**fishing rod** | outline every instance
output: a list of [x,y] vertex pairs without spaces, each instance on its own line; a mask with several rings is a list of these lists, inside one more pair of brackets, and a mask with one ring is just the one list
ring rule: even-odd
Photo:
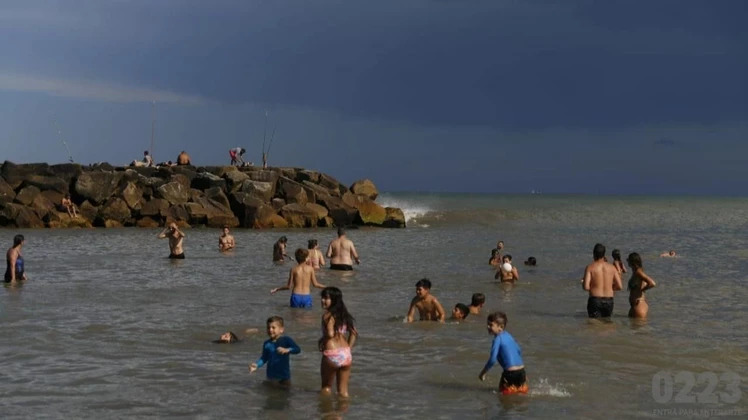
[[155,106],[156,102],[154,99],[152,102],[152,129],[151,138],[150,149],[149,153],[152,159],[153,159],[153,154],[155,139],[155,119],[156,115]]
[[64,146],[66,150],[68,155],[68,159],[70,163],[74,163],[71,153],[67,144],[63,137],[60,129],[56,121],[57,120],[53,120],[53,123],[62,143]]

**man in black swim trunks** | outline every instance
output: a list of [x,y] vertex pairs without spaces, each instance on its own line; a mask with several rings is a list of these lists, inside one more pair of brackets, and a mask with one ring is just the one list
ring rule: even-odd
[[168,258],[173,259],[185,259],[183,248],[183,239],[185,238],[185,234],[179,230],[175,222],[171,222],[158,236],[159,239],[168,238],[169,241],[170,254]]
[[352,241],[346,238],[346,233],[344,228],[340,227],[337,232],[338,238],[334,240],[328,245],[327,256],[330,260],[330,268],[334,270],[339,270],[348,271],[352,270],[352,259],[355,260],[356,264],[360,264],[360,260],[357,253],[354,245]]
[[593,256],[594,262],[590,264],[586,267],[582,282],[584,290],[589,292],[587,307],[588,317],[593,318],[609,317],[612,315],[614,304],[613,296],[615,291],[622,291],[622,284],[620,275],[613,264],[605,262],[605,255],[606,249],[604,245],[597,243],[593,249]]

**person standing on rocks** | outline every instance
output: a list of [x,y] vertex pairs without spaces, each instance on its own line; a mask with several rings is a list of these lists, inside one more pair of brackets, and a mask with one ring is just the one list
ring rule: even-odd
[[159,239],[168,238],[169,241],[170,254],[168,258],[173,259],[184,259],[185,257],[183,249],[183,239],[185,238],[185,234],[179,230],[177,224],[172,221],[165,230],[161,232],[158,236]]
[[243,160],[243,155],[246,151],[245,149],[240,147],[236,147],[229,150],[230,159],[231,157],[230,165],[235,166],[243,166],[245,162]]
[[353,242],[346,237],[346,232],[343,227],[339,227],[337,232],[338,238],[334,240],[328,245],[327,256],[330,260],[330,269],[345,271],[350,271],[353,269],[352,264],[352,260],[355,260],[356,264],[360,264],[360,260],[355,248]]

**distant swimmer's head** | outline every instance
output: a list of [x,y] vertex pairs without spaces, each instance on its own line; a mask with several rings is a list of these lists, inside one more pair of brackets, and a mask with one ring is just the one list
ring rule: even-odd
[[308,249],[315,249],[318,245],[318,241],[315,239],[311,239],[309,240],[308,241]]
[[536,266],[537,263],[536,258],[531,256],[524,262],[525,265],[532,266]]
[[503,249],[504,247],[504,242],[500,240],[500,241],[497,242],[497,248],[499,251]]
[[676,254],[677,253],[673,250],[670,250],[668,254],[672,257],[674,257]]
[[22,234],[18,234],[14,236],[13,243],[13,247],[17,247],[23,243],[25,239],[23,235]]
[[230,231],[228,226],[224,226],[222,229],[222,232],[227,235],[228,233],[229,235],[229,231]]
[[298,263],[302,263],[306,261],[309,255],[309,251],[307,249],[299,248],[295,251],[295,256],[296,260]]
[[471,302],[471,306],[478,307],[478,306],[482,306],[485,302],[485,295],[482,293],[475,293],[472,295]]
[[285,243],[283,244],[287,243],[287,238],[286,236],[282,236],[278,239],[278,243]]
[[512,256],[509,254],[502,256],[502,262],[505,263],[511,264],[512,262]]
[[487,317],[487,329],[490,334],[497,335],[503,331],[506,327],[507,323],[507,317],[505,313],[500,311],[491,313]]
[[593,259],[596,261],[601,259],[605,257],[606,250],[605,246],[599,243],[596,243],[593,249]]
[[346,233],[346,232],[345,228],[341,226],[342,227],[338,227],[337,232],[338,237],[341,237],[345,235]]
[[611,254],[614,261],[621,261],[621,255],[620,250],[616,249],[614,249]]
[[634,252],[635,253],[630,253],[628,256],[627,261],[630,267],[634,269],[641,268],[643,267],[643,265],[641,257],[639,254]]
[[238,337],[233,333],[233,332],[229,331],[222,334],[219,338],[219,339],[213,341],[213,343],[224,343],[231,344],[235,343],[239,341]]
[[457,303],[453,309],[452,313],[452,317],[455,319],[460,320],[466,319],[470,312],[469,308],[465,304],[461,303]]

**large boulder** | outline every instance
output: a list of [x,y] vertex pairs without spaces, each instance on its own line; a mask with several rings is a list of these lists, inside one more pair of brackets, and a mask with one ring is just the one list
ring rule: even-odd
[[268,182],[259,181],[255,181],[248,179],[241,184],[239,191],[244,192],[256,197],[265,202],[270,202],[275,194],[275,184]]
[[136,226],[139,227],[150,228],[154,228],[159,227],[159,222],[150,217],[144,217],[136,221]]
[[277,211],[280,211],[281,208],[287,204],[285,200],[281,198],[273,198],[270,203],[273,208]]
[[386,216],[384,221],[380,226],[391,228],[406,228],[406,222],[404,214],[402,210],[398,208],[386,207]]
[[57,164],[49,166],[49,171],[52,175],[61,179],[65,181],[69,185],[76,178],[82,173],[82,167],[80,164],[70,163],[65,163],[63,164]]
[[191,179],[186,176],[183,174],[172,174],[172,175],[168,177],[168,182],[176,182],[188,189],[191,187]]
[[168,201],[170,204],[175,205],[187,203],[190,197],[190,193],[189,188],[178,182],[170,182],[163,185],[156,189],[155,194],[157,198],[162,198]]
[[263,227],[272,217],[272,215],[277,215],[276,211],[270,206],[261,200],[247,193],[241,192],[235,192],[230,195],[231,208],[233,212],[237,217],[242,227]]
[[79,207],[79,212],[81,216],[91,221],[95,220],[98,213],[98,208],[93,205],[93,204],[86,200]]
[[205,198],[216,202],[226,209],[230,209],[231,207],[230,203],[227,197],[224,193],[222,189],[217,187],[212,188],[208,189],[203,193]]
[[275,185],[280,177],[280,175],[278,172],[271,170],[264,169],[262,170],[256,170],[245,172],[251,180],[256,181],[267,182]]
[[318,221],[327,217],[329,213],[328,209],[321,205],[313,203],[307,203],[306,206],[308,208],[316,213]]
[[198,201],[185,204],[185,207],[189,215],[189,221],[191,225],[204,224],[210,227],[220,227],[224,226],[235,227],[239,225],[239,219],[233,214],[229,208],[224,207],[216,202],[205,198],[200,198]]
[[384,222],[387,216],[387,212],[385,208],[370,200],[366,199],[359,204],[358,209],[360,222],[365,225],[372,225],[381,226]]
[[84,172],[79,175],[75,184],[75,192],[83,200],[88,200],[95,204],[102,204],[116,192],[119,184],[123,176],[123,172],[101,172],[94,171],[90,172]]
[[44,228],[44,223],[32,209],[23,205],[14,203],[7,203],[5,204],[0,204],[0,226],[4,226],[20,228]]
[[31,175],[23,180],[22,186],[34,186],[38,188],[42,191],[51,190],[64,194],[68,193],[68,183],[60,178],[52,176]]
[[30,206],[42,220],[51,212],[56,210],[55,204],[48,199],[40,194],[36,196]]
[[0,174],[5,180],[14,190],[18,189],[26,178],[33,175],[51,175],[49,171],[49,165],[45,163],[15,164],[15,163],[6,160],[0,169]]
[[120,194],[122,198],[129,208],[134,210],[138,210],[142,208],[143,195],[142,190],[136,186],[136,184],[132,182],[127,182]]
[[204,173],[199,173],[192,179],[191,183],[191,187],[201,190],[206,190],[210,188],[218,187],[225,191],[227,183],[225,179],[208,172],[202,172]]
[[315,171],[307,170],[302,170],[297,172],[296,180],[301,183],[305,181],[310,182],[314,184],[318,184],[320,177],[320,173]]
[[378,196],[378,191],[376,187],[372,181],[368,179],[363,179],[355,182],[350,186],[350,191],[357,195],[363,195],[367,197],[371,200],[375,200]]
[[41,196],[45,197],[45,198],[53,203],[57,206],[61,206],[61,202],[64,195],[61,193],[57,191],[51,190],[41,191]]
[[170,206],[168,201],[164,199],[155,198],[145,202],[141,207],[140,212],[140,216],[159,217],[165,214],[169,207]]
[[132,217],[130,209],[125,201],[117,197],[113,197],[106,202],[99,210],[98,216],[106,222],[108,220],[113,220],[118,222],[123,225],[132,223]]
[[184,204],[180,204],[178,205],[174,205],[168,208],[162,215],[165,219],[165,224],[176,222],[180,226],[189,226],[188,221],[190,217],[188,212]]
[[286,177],[281,177],[278,183],[280,196],[285,199],[287,203],[292,203],[305,204],[309,201],[307,195],[306,191],[302,185]]
[[39,188],[30,185],[23,188],[19,191],[15,198],[15,201],[25,206],[30,206],[33,201],[42,193]]
[[289,227],[313,227],[317,226],[318,216],[316,212],[308,207],[304,204],[296,203],[286,204],[281,210],[280,214],[288,223]]
[[6,182],[4,178],[0,177],[0,200],[3,200],[7,202],[11,202],[15,198],[16,194],[13,188]]
[[329,216],[333,219],[336,226],[346,226],[352,224],[356,218],[358,210],[354,207],[348,205],[340,198],[331,196],[321,196],[317,198],[319,204],[325,205],[329,212]]
[[236,170],[236,167],[229,167],[235,170],[225,172],[222,177],[226,180],[226,186],[228,191],[231,192],[240,189],[245,181],[249,180],[249,176],[241,171]]
[[340,196],[340,192],[336,189],[332,190],[329,190],[317,184],[315,184],[309,181],[303,181],[302,184],[309,195],[309,191],[313,191],[315,197],[331,195],[338,197]]
[[320,175],[319,184],[324,187],[330,190],[337,190],[340,196],[349,189],[339,182],[334,178],[326,174],[322,173]]

